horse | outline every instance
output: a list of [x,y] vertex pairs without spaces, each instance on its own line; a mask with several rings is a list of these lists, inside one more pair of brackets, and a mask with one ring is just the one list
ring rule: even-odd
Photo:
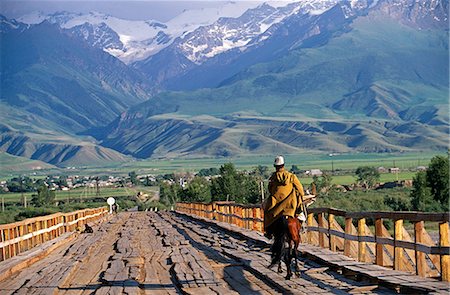
[[[274,238],[274,242],[271,249],[272,251],[272,262],[269,268],[273,267],[278,262],[278,272],[282,274],[282,261],[286,264],[287,270],[286,280],[289,280],[292,276],[292,270],[291,268],[292,258],[294,258],[294,264],[295,274],[299,277],[298,262],[298,247],[301,242],[301,234],[306,218],[300,218],[288,216],[282,216],[275,221],[273,226]],[[312,204],[315,200],[315,195],[309,195],[311,197],[303,199],[303,210],[306,211],[306,207]],[[315,194],[315,187],[313,187],[313,191]],[[306,215],[306,212],[301,213]],[[286,248],[286,244],[289,246]]]
[[291,268],[292,258],[294,258],[294,269],[297,276],[299,275],[298,266],[298,247],[301,242],[301,238],[300,234],[302,227],[302,221],[295,217],[287,216],[281,216],[274,224],[274,242],[271,249],[272,251],[272,264],[268,267],[270,268],[278,263],[278,272],[282,274],[282,262],[286,263],[287,270],[287,274],[285,278],[288,280],[292,277],[292,270]]

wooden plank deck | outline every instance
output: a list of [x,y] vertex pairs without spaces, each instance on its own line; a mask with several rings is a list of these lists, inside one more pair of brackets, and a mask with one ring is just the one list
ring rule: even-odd
[[[395,288],[400,284],[403,289],[397,291],[419,291],[427,292],[431,286],[436,293],[443,293],[442,285],[432,285],[429,279],[415,280],[403,273],[391,273],[385,269],[369,269],[366,264],[362,264],[345,257],[341,259],[334,252],[332,256],[324,249],[302,246],[304,255],[299,259],[300,275],[288,281],[274,269],[268,269],[270,255],[268,241],[261,234],[213,221],[204,221],[173,212],[125,212],[117,215],[99,225],[94,226],[94,233],[88,234],[72,235],[72,239],[53,247],[50,254],[16,272],[7,274],[0,282],[0,294],[310,294],[396,294]],[[379,277],[391,277],[390,282],[396,286],[384,284],[382,280],[366,279],[365,271],[372,275],[375,271]],[[20,262],[20,255],[0,264],[0,272]]]
[[[432,294],[450,294],[450,284],[448,283],[429,278],[423,278],[407,272],[397,271],[382,267],[377,265],[360,262],[341,254],[322,248],[306,244],[301,244],[299,250],[306,259],[306,263],[316,262],[323,266],[328,266],[331,273],[335,272],[351,279],[353,284],[356,282],[364,282],[386,287],[398,293],[421,294],[419,293]],[[193,215],[178,212],[177,215],[193,220],[200,220],[213,226],[218,226],[224,229],[228,232],[236,233],[244,239],[245,238],[257,241],[263,244],[269,245],[270,241],[265,238],[261,233],[244,229],[231,224],[207,219]],[[355,290],[371,289],[369,288],[363,288],[355,287]]]

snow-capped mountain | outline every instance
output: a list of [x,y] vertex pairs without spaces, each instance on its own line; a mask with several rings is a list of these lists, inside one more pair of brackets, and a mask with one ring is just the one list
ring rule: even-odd
[[[352,15],[346,12],[341,6],[345,5],[351,8],[349,3],[336,0],[306,0],[275,7],[265,3],[247,11],[237,18],[221,18],[209,26],[203,26],[177,39],[171,44],[156,54],[143,61],[136,62],[134,65],[143,72],[156,84],[166,89],[183,90],[217,86],[221,81],[230,77],[242,69],[254,63],[267,61],[283,53],[298,41],[328,31],[327,26],[329,22],[335,23],[340,18],[346,19]],[[331,17],[326,16],[337,6],[337,12],[331,12]],[[258,48],[265,48],[258,52]]]
[[[221,7],[192,10],[187,10],[165,23],[152,20],[140,21],[127,20],[96,12],[81,14],[60,12],[48,15],[38,12],[23,16],[13,26],[4,24],[2,30],[16,26],[21,22],[27,25],[40,23],[44,21],[57,24],[78,37],[82,37],[94,47],[100,48],[128,64],[132,64],[147,73],[150,79],[159,84],[163,80],[187,71],[194,67],[204,64],[219,56],[233,52],[237,55],[245,53],[259,46],[275,34],[284,34],[277,29],[293,18],[319,16],[338,5],[346,18],[351,18],[360,12],[369,9],[376,8],[404,22],[409,22],[419,27],[441,22],[447,23],[444,4],[449,1],[429,0],[295,0],[282,2],[276,1],[260,4],[248,1],[228,2]],[[156,68],[165,67],[164,71],[170,72],[170,74],[160,74]],[[314,35],[320,32],[311,30],[310,34]]]
[[[62,28],[70,31],[76,35],[81,36],[93,46],[100,48],[128,64],[146,59],[172,44],[176,39],[181,39],[184,44],[179,44],[183,49],[183,54],[190,60],[196,63],[201,63],[217,54],[236,48],[241,48],[245,46],[257,36],[263,33],[271,26],[296,13],[321,14],[336,4],[340,0],[293,0],[291,1],[272,1],[262,4],[251,1],[227,2],[223,6],[191,10],[187,10],[165,23],[152,20],[141,21],[127,20],[97,12],[84,14],[65,12],[58,12],[51,14],[45,14],[38,11],[18,18],[19,22],[30,25],[46,21],[57,24]],[[198,45],[202,38],[210,43]]]
[[13,19],[9,19],[7,18],[2,15],[0,15],[0,32],[5,33],[16,30],[16,31],[20,32],[25,30],[30,26],[23,23],[17,21]]
[[328,10],[339,2],[339,0],[311,0],[295,2],[284,6],[274,7],[266,3],[264,3],[255,8],[248,10],[240,16],[235,18],[221,18],[212,24],[207,26],[203,26],[184,36],[176,40],[172,46],[177,47],[187,59],[196,64],[201,64],[207,60],[221,53],[237,48],[244,51],[250,43],[255,40],[260,40],[259,36],[267,31],[272,26],[283,21],[294,14],[321,14]]
[[58,12],[53,14],[47,15],[40,12],[36,12],[20,17],[17,21],[27,24],[36,24],[46,21],[57,24],[62,28],[66,29],[79,36],[83,36],[91,45],[103,48],[105,51],[127,63],[129,63],[144,59],[158,52],[172,43],[177,37],[181,37],[198,28],[213,23],[222,17],[236,17],[240,15],[249,8],[256,5],[252,2],[229,2],[218,8],[209,8],[194,10],[187,10],[166,23],[150,20],[143,21],[127,20],[97,12],[93,12],[86,14],[79,14],[67,12]]
[[217,86],[243,69],[255,63],[269,61],[303,44],[307,40],[316,46],[322,44],[336,32],[349,30],[353,19],[369,14],[382,15],[408,26],[421,29],[444,28],[448,25],[448,0],[320,0],[303,0],[275,7],[265,3],[248,10],[239,17],[220,18],[212,24],[201,27],[176,39],[168,46],[145,60],[133,64],[142,71],[156,84],[165,89],[176,90],[185,90]]

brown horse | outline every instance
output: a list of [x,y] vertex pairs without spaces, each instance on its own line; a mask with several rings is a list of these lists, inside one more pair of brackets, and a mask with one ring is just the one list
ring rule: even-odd
[[[292,270],[291,268],[292,258],[294,258],[294,266],[295,274],[299,277],[298,262],[298,247],[301,242],[301,235],[304,219],[303,221],[298,218],[289,216],[281,216],[274,224],[274,243],[272,247],[272,262],[269,268],[278,263],[278,272],[282,274],[282,268],[281,264],[283,260],[287,268],[287,274],[285,278],[288,280],[292,277]],[[309,195],[312,197],[303,199],[303,209],[305,215],[306,213],[306,207],[310,205],[315,201],[315,195]],[[313,187],[313,191],[315,194],[315,187]],[[286,242],[288,246],[286,249]]]
[[276,262],[278,262],[278,272],[282,274],[282,261],[286,264],[287,270],[287,274],[285,278],[288,280],[292,277],[292,270],[291,268],[292,258],[294,258],[294,269],[297,276],[299,275],[298,266],[298,247],[301,241],[300,233],[302,226],[302,222],[297,218],[288,216],[284,216],[279,219],[280,221],[276,223],[276,227],[275,232],[281,233],[279,235],[275,234],[275,239],[274,243],[272,247],[272,265]]

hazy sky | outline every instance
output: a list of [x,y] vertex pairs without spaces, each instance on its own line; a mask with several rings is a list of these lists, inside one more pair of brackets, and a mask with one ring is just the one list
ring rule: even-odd
[[[79,12],[84,13],[92,11],[102,12],[110,15],[126,19],[135,20],[145,20],[152,19],[160,21],[167,21],[180,13],[185,9],[189,9],[213,7],[221,5],[226,1],[208,0],[210,1],[185,1],[181,0],[175,1],[155,1],[151,0],[143,1],[127,0],[129,1],[119,0],[83,1],[79,0],[60,0],[48,1],[0,0],[0,13],[9,18],[17,18],[23,15],[37,10],[46,13],[53,13],[59,11]],[[262,2],[257,0],[253,2]]]

